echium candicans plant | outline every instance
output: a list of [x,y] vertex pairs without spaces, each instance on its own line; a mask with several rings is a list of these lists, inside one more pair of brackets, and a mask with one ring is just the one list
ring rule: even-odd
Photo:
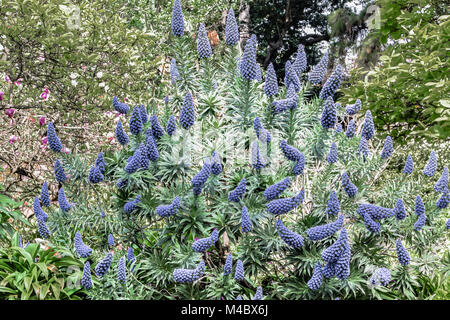
[[[36,198],[33,236],[54,244],[62,244],[80,260],[79,269],[89,260],[82,285],[90,299],[237,299],[250,299],[262,290],[265,297],[276,299],[427,299],[441,290],[423,290],[424,286],[434,288],[437,276],[444,280],[449,197],[447,159],[436,147],[436,161],[431,157],[429,168],[423,172],[426,162],[412,150],[405,152],[381,130],[375,131],[372,126],[378,114],[364,115],[370,104],[363,108],[355,96],[352,107],[340,105],[337,82],[330,82],[324,89],[330,56],[325,54],[318,66],[308,66],[301,46],[290,62],[292,73],[285,79],[299,79],[298,87],[279,85],[270,69],[261,73],[266,83],[256,83],[261,68],[256,60],[257,34],[248,39],[242,54],[236,44],[220,43],[208,59],[200,58],[196,49],[198,28],[185,29],[181,11],[181,1],[175,1],[172,33],[168,43],[170,57],[175,59],[180,77],[173,86],[169,72],[161,74],[161,85],[155,92],[155,100],[141,102],[137,96],[129,98],[137,107],[121,114],[116,128],[116,138],[93,153],[49,153],[52,165],[59,158],[68,177],[61,189],[51,167],[47,173],[48,185],[32,196]],[[89,183],[89,170],[93,166],[105,176],[101,183]],[[78,231],[92,250],[77,250],[74,237]],[[362,135],[367,142],[365,163],[358,154]],[[424,214],[414,214],[416,195],[422,199]],[[385,268],[391,273],[378,271],[374,281],[387,283],[381,288],[370,283],[376,269]],[[328,155],[333,143],[338,147],[338,160]],[[252,162],[253,142],[257,142],[259,154]],[[119,266],[125,272],[125,286],[118,277]],[[322,100],[318,94],[321,90],[334,95]],[[108,234],[114,235],[115,246],[108,245]],[[432,150],[425,144],[421,150],[427,156]],[[124,267],[121,259],[131,249]],[[259,168],[258,159],[264,159],[264,169]],[[58,188],[59,205],[53,201]],[[114,100],[111,111],[117,107],[118,99]],[[163,69],[170,70],[170,58]],[[152,122],[152,115],[157,116],[158,124]],[[145,117],[142,105],[148,106]],[[204,86],[205,80],[215,86]],[[420,203],[417,212],[423,211]]]

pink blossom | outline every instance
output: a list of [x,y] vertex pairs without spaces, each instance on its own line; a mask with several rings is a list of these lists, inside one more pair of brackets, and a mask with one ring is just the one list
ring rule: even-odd
[[224,295],[223,297],[222,295],[221,300],[225,300]]
[[46,118],[44,117],[40,117],[39,122],[40,126],[44,126],[46,122]]
[[39,55],[37,59],[41,61],[44,61],[45,59],[45,57],[41,55],[40,56]]
[[124,102],[128,101],[127,100],[126,96],[124,99]]
[[5,81],[9,83],[11,81],[8,75],[5,76]]
[[16,110],[12,108],[5,110],[5,114],[10,118],[12,118]]
[[24,79],[20,78],[16,80],[13,84],[19,86],[21,85],[21,81]]
[[11,137],[10,135],[9,142],[11,144],[12,144],[18,140],[20,139],[18,138],[14,135],[12,135]]
[[0,101],[2,101],[3,100],[4,92],[0,92]]
[[46,136],[45,135],[42,139],[42,144],[45,145],[48,143],[48,137]]
[[40,98],[44,99],[42,100],[47,100],[48,98],[48,96],[47,91],[46,93],[45,91],[41,93]]
[[69,149],[65,147],[63,147],[61,151],[62,152],[66,154],[70,153],[70,149]]

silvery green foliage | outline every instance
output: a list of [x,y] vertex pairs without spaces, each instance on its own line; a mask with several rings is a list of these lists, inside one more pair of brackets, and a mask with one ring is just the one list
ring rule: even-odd
[[308,80],[312,83],[317,85],[321,83],[322,83],[328,64],[328,52],[326,52],[323,56],[320,61],[312,70],[309,74],[308,76]]
[[47,131],[48,144],[51,150],[55,152],[60,152],[62,149],[62,144],[59,138],[56,133],[55,128],[53,124],[53,122],[49,122],[48,126]]
[[430,177],[433,176],[436,171],[437,167],[437,156],[435,151],[433,150],[432,150],[428,161],[425,167],[422,172],[423,172],[423,174]]
[[[252,60],[256,51],[256,36],[248,40],[247,63],[244,54],[239,65],[236,60],[239,48],[226,46],[214,52],[213,59],[199,62],[195,46],[196,38],[190,34],[180,38],[170,37],[171,52],[167,55],[176,59],[179,78],[171,86],[171,75],[165,74],[153,100],[134,102],[145,103],[166,127],[155,130],[139,106],[140,133],[127,137],[121,124],[130,120],[132,113],[123,113],[116,129],[121,148],[105,149],[105,181],[95,186],[87,182],[89,168],[96,155],[81,155],[79,163],[72,159],[76,154],[60,155],[64,160],[64,169],[71,177],[63,187],[78,205],[70,212],[61,212],[50,203],[47,229],[41,210],[36,210],[37,226],[43,237],[51,237],[52,242],[60,243],[63,236],[78,231],[89,238],[89,243],[96,252],[87,258],[95,265],[107,254],[106,236],[111,234],[132,252],[127,257],[130,273],[126,281],[128,289],[119,285],[115,271],[99,281],[93,273],[95,287],[88,291],[89,298],[98,298],[101,292],[111,292],[120,299],[143,293],[150,299],[234,299],[240,292],[248,294],[261,282],[265,295],[278,299],[359,299],[420,297],[422,290],[416,287],[413,280],[418,273],[425,284],[430,273],[442,275],[441,271],[423,265],[429,250],[433,250],[430,266],[442,267],[440,244],[445,237],[446,208],[450,200],[444,173],[439,181],[415,172],[408,177],[401,172],[403,161],[393,156],[390,138],[383,143],[374,134],[366,147],[371,154],[364,163],[358,157],[360,133],[355,140],[356,128],[363,128],[362,137],[371,136],[369,117],[354,116],[361,109],[360,100],[346,109],[333,101],[336,117],[331,117],[329,130],[323,130],[321,119],[325,103],[313,95],[319,89],[301,81],[295,86],[303,55],[298,52],[286,77],[289,87],[279,88],[283,96],[275,99],[267,94],[270,86],[247,79],[260,77],[260,66]],[[398,236],[407,244],[416,263],[405,269],[397,262],[394,245]],[[392,270],[392,284],[384,288],[373,288],[368,280],[380,265]],[[412,214],[416,194],[421,194],[426,210],[426,226],[419,232],[414,230],[423,215]],[[249,160],[255,142],[267,163],[263,170],[255,170]],[[318,84],[322,84],[328,61],[326,54],[322,68],[309,74]],[[327,156],[333,141],[339,148],[339,161],[329,166]],[[321,259],[322,283],[312,281],[313,268]],[[193,242],[196,236],[215,228],[209,237]],[[110,264],[118,271],[122,253]],[[242,177],[246,179],[244,188],[236,186]],[[136,168],[127,172],[126,168],[133,160]],[[178,128],[174,117],[180,115],[180,127],[189,131]],[[275,94],[277,84],[275,76],[271,93]],[[231,250],[237,261],[234,271]],[[104,171],[99,160],[94,166]],[[338,133],[343,126],[347,136]],[[438,193],[429,192],[435,184]],[[240,76],[244,68],[248,78]],[[96,274],[102,277],[106,267]],[[120,253],[120,245],[113,250]],[[439,163],[439,170],[446,164]]]
[[180,37],[184,35],[184,28],[185,28],[183,15],[181,5],[181,1],[179,0],[174,0],[174,2],[172,14],[172,31],[173,35]]
[[322,267],[320,263],[316,263],[314,266],[314,270],[313,274],[311,278],[307,283],[308,287],[312,290],[318,290],[322,284],[323,278],[323,276]]
[[226,20],[225,33],[225,40],[227,44],[232,46],[236,45],[239,41],[239,33],[238,26],[236,22],[235,14],[233,8],[230,8],[228,12]]
[[197,49],[199,58],[208,58],[212,56],[212,51],[210,43],[208,37],[206,29],[204,23],[200,23],[200,24],[197,35]]

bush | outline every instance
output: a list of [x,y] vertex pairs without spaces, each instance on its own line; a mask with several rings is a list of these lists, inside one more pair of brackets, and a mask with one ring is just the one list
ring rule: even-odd
[[[380,157],[385,141],[379,141],[370,116],[366,116],[364,126],[357,124],[357,134],[351,138],[335,130],[336,126],[346,127],[350,117],[330,96],[326,103],[315,95],[319,90],[306,80],[308,75],[288,68],[289,80],[301,85],[281,88],[275,97],[264,96],[263,73],[256,61],[257,37],[250,37],[241,57],[237,48],[222,43],[214,47],[212,57],[199,59],[195,40],[185,31],[182,37],[171,36],[172,52],[180,77],[172,83],[168,76],[163,80],[167,85],[168,98],[160,108],[136,107],[120,117],[129,141],[115,149],[103,150],[105,162],[103,181],[89,179],[89,169],[96,166],[97,154],[53,152],[52,157],[59,159],[68,178],[63,185],[66,198],[73,206],[66,212],[53,204],[47,209],[48,221],[39,218],[38,224],[48,226],[51,242],[75,252],[73,240],[78,231],[85,245],[92,248],[92,255],[78,260],[81,266],[89,260],[94,281],[92,289],[86,290],[89,299],[236,299],[239,295],[247,299],[255,297],[266,299],[407,299],[444,298],[446,290],[444,280],[449,276],[444,267],[447,258],[445,209],[436,208],[437,195],[430,186],[440,177],[441,165],[433,177],[423,176],[420,166],[414,168],[415,175],[405,175],[400,169],[392,171],[388,179],[382,176],[392,157]],[[179,115],[181,110],[192,111],[190,95],[193,103],[194,117],[187,122],[180,115],[175,132],[161,135],[160,126],[165,128],[171,115]],[[426,225],[419,231],[413,229],[418,216],[412,212],[417,194],[424,200]],[[291,182],[268,202],[263,192],[270,186],[283,181],[288,176]],[[374,274],[380,267],[391,271],[391,280],[381,285],[373,285]],[[329,196],[334,190],[337,196],[340,215],[329,215],[327,209]],[[400,265],[396,249],[398,238],[411,259],[408,265]],[[398,220],[395,209],[398,198],[402,198],[408,214],[404,220]],[[337,145],[337,161],[327,162],[328,154],[333,142]],[[232,272],[224,272],[224,265],[232,252]],[[360,135],[364,132],[365,152],[360,154]],[[311,240],[310,231],[314,230],[320,240]],[[110,233],[114,238],[114,247],[107,244]],[[336,88],[328,87],[327,95],[332,96]],[[121,262],[127,256],[125,273]],[[253,128],[257,116],[261,122]]]

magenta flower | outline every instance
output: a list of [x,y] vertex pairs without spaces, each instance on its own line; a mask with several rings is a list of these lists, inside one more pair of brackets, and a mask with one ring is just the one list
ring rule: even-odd
[[9,142],[11,144],[12,144],[18,140],[18,138],[16,136],[12,135],[11,137],[10,135]]
[[44,126],[46,122],[46,118],[44,117],[40,117],[39,122],[40,126]]
[[2,101],[3,100],[4,92],[0,92],[0,101]]
[[65,147],[62,147],[64,148],[60,151],[66,154],[68,154],[70,151],[71,150]]
[[9,83],[11,81],[8,75],[5,76],[5,81]]
[[44,91],[44,92],[41,93],[40,98],[44,99],[42,100],[47,100],[48,98],[48,93]]
[[6,108],[5,113],[9,118],[12,118],[16,110],[12,108],[8,109],[7,110]]
[[45,135],[42,139],[42,144],[45,145],[48,143],[48,137],[46,136]]

